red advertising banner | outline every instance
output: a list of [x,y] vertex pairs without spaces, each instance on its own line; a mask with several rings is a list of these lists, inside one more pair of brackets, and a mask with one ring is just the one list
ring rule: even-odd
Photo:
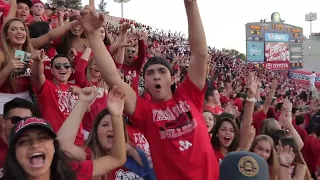
[[[290,71],[290,78],[301,83],[306,85],[309,86],[309,79],[308,75],[313,74],[310,72],[298,70],[293,70],[295,71]],[[320,86],[320,73],[318,73],[317,72],[315,81],[315,85],[319,90]]]
[[264,67],[269,70],[273,71],[278,70],[287,70],[287,72],[290,68],[289,65],[289,61],[265,61],[264,63]]
[[287,43],[279,42],[266,42],[265,45],[265,57],[266,61],[290,61],[290,50]]

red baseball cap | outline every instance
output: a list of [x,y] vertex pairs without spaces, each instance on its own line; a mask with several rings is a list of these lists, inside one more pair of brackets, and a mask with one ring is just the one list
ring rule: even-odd
[[43,5],[44,7],[44,3],[40,0],[33,0],[32,2],[32,6],[39,3]]

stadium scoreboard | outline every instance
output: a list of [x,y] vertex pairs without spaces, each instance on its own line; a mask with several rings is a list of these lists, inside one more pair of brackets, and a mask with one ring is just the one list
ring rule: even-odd
[[248,23],[246,26],[247,37],[247,41],[263,41],[264,39],[265,33],[273,33],[288,34],[290,39],[290,42],[295,43],[302,43],[303,41],[303,29],[300,27],[295,26],[287,24],[278,23],[266,22],[259,22],[257,23]]
[[304,38],[303,32],[303,28],[281,22],[273,22],[275,21],[266,22],[254,22],[245,24],[246,32],[247,61],[255,63],[262,64],[271,70],[288,70],[302,68],[303,66],[303,50],[302,45]]

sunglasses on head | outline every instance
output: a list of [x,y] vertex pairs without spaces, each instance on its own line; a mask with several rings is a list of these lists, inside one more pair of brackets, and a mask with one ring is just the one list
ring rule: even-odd
[[54,65],[55,69],[60,70],[61,70],[63,66],[65,69],[69,69],[71,67],[70,63],[57,63]]

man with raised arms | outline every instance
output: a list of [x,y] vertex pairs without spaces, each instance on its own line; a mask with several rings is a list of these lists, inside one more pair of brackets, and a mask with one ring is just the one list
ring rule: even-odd
[[183,83],[173,92],[170,87],[174,84],[173,71],[171,65],[167,60],[160,57],[153,57],[149,59],[143,68],[143,75],[145,82],[145,87],[152,97],[150,101],[139,97],[131,87],[122,80],[118,74],[112,58],[106,49],[101,39],[100,33],[96,31],[101,25],[103,21],[103,16],[87,6],[81,13],[78,19],[84,30],[88,39],[98,66],[103,78],[109,87],[119,86],[126,91],[125,112],[130,118],[133,123],[145,134],[150,145],[151,155],[156,175],[158,180],[218,180],[219,173],[219,169],[208,135],[205,122],[202,116],[206,79],[206,74],[208,55],[208,50],[203,26],[196,0],[184,0],[185,7],[188,20],[189,36],[189,41],[191,53],[188,74]]

